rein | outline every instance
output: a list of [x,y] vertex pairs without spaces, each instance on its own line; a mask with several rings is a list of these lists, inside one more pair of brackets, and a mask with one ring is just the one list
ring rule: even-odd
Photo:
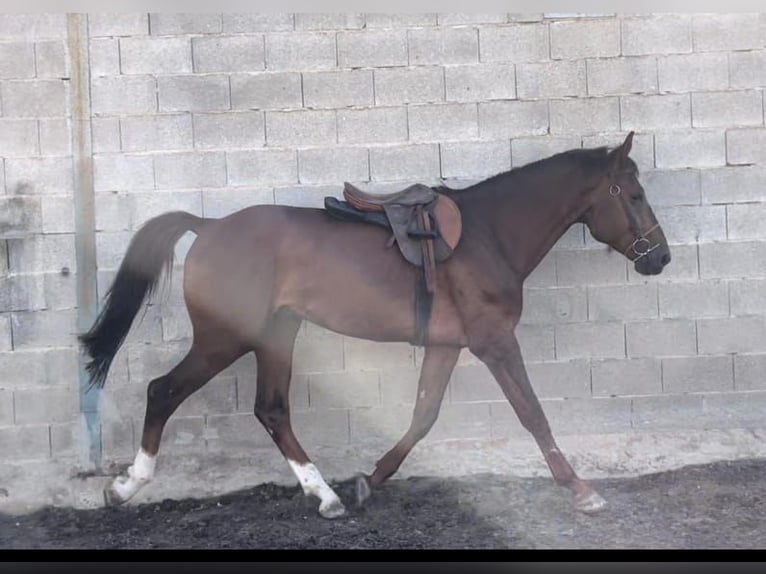
[[[623,255],[634,263],[642,258],[660,246],[659,243],[652,244],[646,237],[659,227],[659,222],[656,223],[646,231],[641,231],[638,223],[633,213],[625,206],[623,201],[618,199],[623,207],[625,213],[629,221],[632,230],[639,230],[635,239],[628,247],[623,250]],[[619,197],[622,192],[622,188],[617,184],[610,184],[609,193],[614,197]]]

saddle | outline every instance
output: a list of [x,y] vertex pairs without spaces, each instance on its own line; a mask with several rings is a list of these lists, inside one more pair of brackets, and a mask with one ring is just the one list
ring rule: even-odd
[[324,204],[326,211],[334,217],[346,221],[369,223],[391,230],[392,235],[386,246],[390,248],[396,244],[405,260],[422,270],[419,276],[416,292],[416,341],[424,343],[434,294],[436,287],[436,264],[444,261],[450,257],[461,239],[462,221],[459,209],[453,200],[425,185],[415,184],[401,191],[384,195],[367,193],[346,182],[343,193],[345,202],[333,197],[325,197]]

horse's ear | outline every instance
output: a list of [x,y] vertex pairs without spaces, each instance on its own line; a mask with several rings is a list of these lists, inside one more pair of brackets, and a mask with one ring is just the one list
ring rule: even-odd
[[634,133],[632,130],[622,144],[611,152],[613,166],[611,169],[618,170],[627,163],[626,161],[632,148],[632,144]]
[[620,154],[623,158],[627,158],[632,148],[632,145],[634,133],[632,130],[627,136],[625,140],[621,146]]

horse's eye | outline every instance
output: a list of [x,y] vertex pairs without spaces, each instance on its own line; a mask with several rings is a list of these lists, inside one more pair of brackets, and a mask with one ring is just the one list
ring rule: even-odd
[[639,193],[635,193],[630,195],[631,199],[632,200],[636,202],[640,202],[643,198],[641,194]]

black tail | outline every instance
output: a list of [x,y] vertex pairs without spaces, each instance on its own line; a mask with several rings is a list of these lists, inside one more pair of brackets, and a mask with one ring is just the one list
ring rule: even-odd
[[103,387],[112,361],[127,335],[135,318],[145,299],[154,292],[163,268],[170,270],[173,262],[175,245],[182,235],[188,231],[197,233],[203,219],[186,212],[168,212],[147,221],[133,237],[113,283],[104,299],[104,304],[94,324],[89,331],[78,338],[91,359],[86,366],[90,379],[90,386]]

